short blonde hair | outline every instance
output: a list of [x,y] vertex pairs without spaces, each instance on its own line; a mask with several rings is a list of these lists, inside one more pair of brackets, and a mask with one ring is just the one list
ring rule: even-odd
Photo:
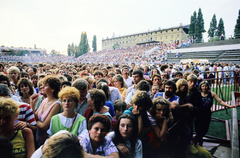
[[189,80],[194,81],[194,83],[195,85],[198,81],[197,76],[195,74],[191,74],[187,77],[187,81],[191,81]]
[[19,113],[20,110],[19,105],[17,102],[10,98],[0,97],[0,115],[7,114],[11,114],[15,115]]
[[15,66],[11,66],[7,71],[8,75],[9,74],[14,71],[16,71],[19,75],[20,72],[19,68],[18,68]]
[[84,158],[84,153],[83,148],[80,144],[79,139],[74,134],[70,133],[61,133],[54,136],[50,137],[46,144],[47,146],[47,147],[43,154],[43,158],[56,158],[63,157],[80,158]]
[[[189,87],[187,81],[184,79],[179,79],[176,83],[176,89],[177,87],[176,94],[177,95],[180,97],[186,97],[188,95],[188,91]],[[184,85],[186,86],[186,91],[182,92],[180,90],[180,86],[181,86]]]
[[63,100],[64,97],[71,97],[74,101],[76,104],[75,109],[78,105],[78,101],[80,100],[80,94],[78,90],[74,87],[66,86],[68,87],[66,87],[59,92],[58,95],[59,99]]

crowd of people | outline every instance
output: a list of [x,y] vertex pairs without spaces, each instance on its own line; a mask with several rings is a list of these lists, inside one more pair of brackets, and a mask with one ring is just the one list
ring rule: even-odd
[[[126,64],[86,63],[59,62],[50,64],[46,62],[29,64],[19,61],[18,62],[0,63],[0,149],[1,157],[31,157],[35,158],[44,157],[105,157],[131,157],[135,158],[146,157],[164,157],[177,158],[197,154],[193,150],[204,153],[210,157],[208,151],[201,148],[203,144],[203,138],[208,131],[211,118],[211,109],[214,98],[220,105],[232,108],[236,107],[221,100],[216,93],[210,91],[212,82],[210,78],[219,78],[219,82],[226,83],[233,83],[231,76],[235,74],[239,75],[239,66],[235,64],[215,64],[182,64],[178,65],[172,64],[152,65],[131,63],[131,65]],[[137,50],[137,54],[133,53],[131,57],[124,54],[122,49],[115,50],[119,56],[105,56],[105,52],[101,52],[97,55],[86,54],[81,60],[102,62],[100,57],[110,60],[117,61],[124,57],[130,61],[137,60],[136,57],[141,56],[141,52],[154,47],[154,46],[128,48],[128,50]],[[196,135],[192,135],[195,129]]]

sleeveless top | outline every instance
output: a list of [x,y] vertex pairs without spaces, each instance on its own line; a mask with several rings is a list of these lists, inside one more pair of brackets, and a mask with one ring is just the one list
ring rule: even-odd
[[61,105],[60,101],[58,100],[55,102],[49,107],[48,108],[43,114],[42,110],[43,112],[43,108],[45,104],[46,102],[47,104],[48,98],[45,98],[42,102],[39,108],[38,117],[39,120],[41,120],[41,122],[45,122],[44,121],[53,107],[56,103],[59,103]]
[[[51,129],[52,135],[53,135],[58,132],[58,131],[63,130],[69,131],[71,127],[71,126],[68,128],[63,125],[60,120],[59,115],[58,113],[57,115],[53,116],[52,119],[52,125]],[[85,118],[82,116],[78,114],[78,118],[75,121],[70,132],[71,133],[77,136],[78,136],[78,130],[81,124]]]
[[211,112],[211,108],[213,104],[213,98],[211,92],[208,92],[208,95],[206,97],[202,97],[203,105],[202,107],[201,105],[201,109],[198,109],[202,112],[212,113]]
[[17,130],[17,131],[10,141],[11,141],[11,142],[13,146],[13,152],[16,158],[24,158],[26,154],[26,149],[25,145],[26,143],[24,135],[23,129],[19,130]]

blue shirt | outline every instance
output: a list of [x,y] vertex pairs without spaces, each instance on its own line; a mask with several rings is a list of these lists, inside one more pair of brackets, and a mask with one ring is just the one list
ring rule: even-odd
[[169,98],[165,98],[165,94],[164,96],[165,93],[163,92],[159,92],[155,94],[154,98],[157,98],[159,96],[163,98],[168,100],[170,102],[177,101],[179,104],[179,97],[174,94],[173,96]]

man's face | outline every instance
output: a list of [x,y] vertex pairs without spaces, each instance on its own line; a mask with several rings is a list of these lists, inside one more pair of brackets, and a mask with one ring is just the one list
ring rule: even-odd
[[167,97],[171,97],[173,94],[173,89],[172,85],[165,85],[165,89],[163,90],[165,90],[165,94]]
[[136,64],[131,64],[132,69],[134,69],[135,65]]
[[38,78],[33,78],[32,80],[32,84],[36,87],[38,82]]
[[164,78],[167,79],[167,73],[163,72],[162,74],[161,72],[161,78],[164,79]]
[[30,68],[28,69],[28,73],[31,77],[34,73],[34,72],[32,68]]
[[136,75],[132,75],[134,84],[137,84],[141,79],[139,74],[134,74]]
[[80,100],[84,100],[85,99],[88,92],[88,88],[87,88],[83,90],[79,90],[80,96]]
[[73,74],[73,71],[69,71],[68,73],[72,78]]
[[17,79],[18,75],[19,74],[15,71],[13,71],[9,73],[9,76],[13,79]]
[[160,86],[161,80],[161,78],[157,76],[156,75],[153,79],[153,84],[155,84],[159,86]]
[[96,74],[94,77],[97,81],[103,77],[101,74]]
[[124,69],[123,72],[124,75],[128,75],[129,74],[129,70],[128,69]]

